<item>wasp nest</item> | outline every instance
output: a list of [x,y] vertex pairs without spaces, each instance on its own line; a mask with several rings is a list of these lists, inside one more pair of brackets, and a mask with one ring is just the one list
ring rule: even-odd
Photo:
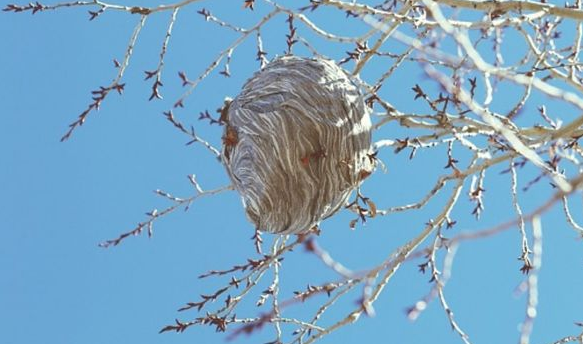
[[259,230],[280,234],[299,233],[308,230],[336,212],[345,204],[352,191],[371,173],[374,167],[374,159],[371,154],[371,123],[368,110],[359,88],[347,73],[331,61],[318,58],[310,59],[293,56],[283,56],[273,61],[247,81],[241,92],[223,111],[222,119],[226,124],[223,139],[223,161],[236,190],[240,193],[248,217]]

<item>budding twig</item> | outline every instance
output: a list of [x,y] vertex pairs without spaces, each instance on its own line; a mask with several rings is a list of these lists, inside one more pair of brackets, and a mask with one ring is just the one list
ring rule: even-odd
[[134,30],[129,42],[127,48],[124,58],[118,70],[118,74],[109,86],[99,88],[99,90],[92,91],[93,97],[92,96],[93,102],[79,115],[77,120],[73,122],[69,125],[69,129],[61,138],[61,142],[69,139],[75,129],[84,124],[89,114],[93,111],[99,110],[101,104],[106,97],[112,90],[116,90],[120,94],[123,92],[125,84],[120,83],[125,71],[129,64],[137,39],[142,28],[144,27],[147,16],[143,14],[134,29]]
[[217,194],[229,190],[233,190],[233,186],[230,185],[211,190],[203,191],[198,189],[196,194],[187,198],[181,198],[175,197],[161,190],[156,190],[155,193],[175,203],[161,211],[155,209],[146,213],[148,219],[139,223],[135,228],[130,231],[123,233],[114,239],[106,240],[98,245],[105,248],[119,245],[122,241],[131,236],[136,236],[141,234],[145,228],[148,230],[148,235],[151,237],[153,233],[153,223],[158,219],[171,213],[180,208],[188,209],[191,204],[198,198]]
[[164,58],[167,51],[169,41],[172,34],[172,30],[175,22],[177,14],[181,7],[178,7],[173,10],[170,20],[162,46],[159,56],[159,61],[156,69],[152,71],[146,71],[146,76],[145,80],[155,77],[152,87],[152,92],[148,100],[157,99],[163,99],[159,91],[159,87],[162,87],[163,85],[161,81],[162,76],[162,72],[164,65]]

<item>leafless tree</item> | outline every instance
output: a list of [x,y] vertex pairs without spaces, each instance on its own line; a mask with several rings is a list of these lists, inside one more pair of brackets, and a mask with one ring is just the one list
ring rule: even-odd
[[[517,228],[521,238],[517,250],[525,280],[520,288],[528,295],[519,342],[529,344],[538,306],[538,272],[542,259],[542,217],[556,204],[561,205],[566,223],[572,227],[578,237],[583,237],[583,230],[569,204],[570,198],[580,196],[583,179],[583,151],[578,142],[583,135],[583,78],[580,51],[583,34],[583,13],[581,0],[565,5],[526,1],[420,0],[361,1],[317,0],[288,2],[275,0],[240,0],[232,9],[255,19],[255,24],[243,27],[213,15],[213,2],[187,0],[151,7],[131,6],[94,0],[53,3],[6,4],[3,12],[47,12],[70,7],[86,11],[90,20],[104,20],[110,11],[124,12],[136,23],[121,61],[113,60],[117,71],[111,83],[92,90],[89,104],[69,126],[60,140],[68,140],[115,93],[123,93],[126,84],[124,74],[131,64],[135,46],[150,16],[167,16],[168,22],[155,69],[145,71],[145,80],[151,83],[150,101],[161,99],[166,55],[179,14],[183,10],[197,5],[200,19],[234,33],[236,37],[192,79],[181,71],[176,82],[181,82],[185,92],[172,102],[164,115],[178,131],[189,137],[189,144],[201,144],[220,160],[220,150],[198,135],[194,128],[181,122],[176,115],[186,107],[186,101],[204,79],[217,74],[229,77],[232,54],[246,41],[255,41],[257,70],[269,63],[269,42],[261,38],[265,26],[277,21],[288,31],[282,39],[288,55],[301,49],[303,54],[326,57],[332,45],[337,63],[359,79],[368,105],[374,112],[375,152],[388,151],[414,159],[421,150],[437,154],[445,151],[444,165],[430,167],[436,180],[422,198],[414,202],[384,208],[358,190],[346,208],[355,218],[346,226],[353,229],[367,221],[380,221],[397,213],[415,214],[438,201],[439,209],[428,221],[421,221],[410,240],[365,270],[356,272],[347,268],[318,244],[318,227],[300,235],[268,236],[274,242],[263,252],[265,235],[256,230],[252,241],[260,255],[224,270],[209,270],[199,278],[226,278],[225,286],[183,306],[180,311],[195,309],[204,313],[189,320],[178,320],[160,330],[182,332],[195,325],[213,326],[231,338],[272,326],[276,337],[273,343],[313,343],[333,332],[358,321],[361,316],[375,314],[374,306],[385,287],[395,278],[401,266],[419,258],[419,271],[430,275],[431,290],[407,311],[407,316],[414,321],[434,299],[441,305],[452,327],[464,343],[471,343],[470,336],[455,319],[444,292],[458,247],[471,240],[483,240]],[[460,205],[466,194],[477,219],[485,212],[486,175],[501,173],[508,181],[515,219],[479,231],[459,232],[445,230],[455,227]],[[300,245],[338,274],[338,279],[324,284],[314,284],[289,296],[280,294],[281,259]],[[234,189],[231,185],[211,190],[204,189],[193,175],[189,177],[195,194],[179,198],[160,189],[155,192],[171,204],[168,208],[147,212],[147,218],[133,229],[101,244],[105,247],[116,246],[129,237],[152,232],[154,221],[179,209],[187,209],[199,198]],[[394,107],[384,86],[396,71],[410,66],[420,69],[425,77],[410,83],[413,110]],[[302,304],[320,293],[328,296],[308,319],[285,318],[281,310],[293,304]],[[236,311],[241,301],[248,299],[266,276],[273,276],[268,288],[258,293],[257,305],[269,309],[258,316],[241,317]],[[541,199],[536,209],[526,212],[521,204],[520,193],[543,181],[549,182],[550,197]],[[317,20],[319,11],[340,21],[351,21],[363,28],[361,33],[328,30]],[[336,302],[358,292],[359,302],[347,315],[334,312]],[[219,116],[203,110],[199,119],[211,125],[222,125]],[[555,343],[583,342],[583,333],[558,339]],[[399,138],[394,137],[388,126],[399,127]],[[284,335],[283,326],[295,328],[291,336]]]

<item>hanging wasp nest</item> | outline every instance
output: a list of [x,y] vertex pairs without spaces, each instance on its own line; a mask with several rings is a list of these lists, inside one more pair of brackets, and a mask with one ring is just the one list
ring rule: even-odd
[[225,123],[222,158],[230,178],[242,198],[248,218],[260,230],[281,234],[300,233],[308,230],[336,212],[346,204],[349,196],[372,171],[375,163],[371,153],[371,123],[368,110],[359,88],[347,73],[331,61],[319,58],[311,59],[292,56],[284,56],[274,60],[248,80],[240,93],[223,111],[222,118]]

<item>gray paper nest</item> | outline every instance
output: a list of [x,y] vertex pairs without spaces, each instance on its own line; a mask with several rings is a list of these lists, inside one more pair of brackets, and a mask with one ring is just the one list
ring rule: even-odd
[[240,93],[223,112],[223,119],[226,124],[223,139],[223,162],[231,180],[241,196],[248,217],[259,230],[281,234],[300,233],[308,230],[336,212],[345,204],[351,193],[374,170],[374,160],[371,156],[371,123],[368,110],[359,88],[347,73],[332,61],[321,59],[310,59],[293,56],[284,56],[274,60],[248,80]]

